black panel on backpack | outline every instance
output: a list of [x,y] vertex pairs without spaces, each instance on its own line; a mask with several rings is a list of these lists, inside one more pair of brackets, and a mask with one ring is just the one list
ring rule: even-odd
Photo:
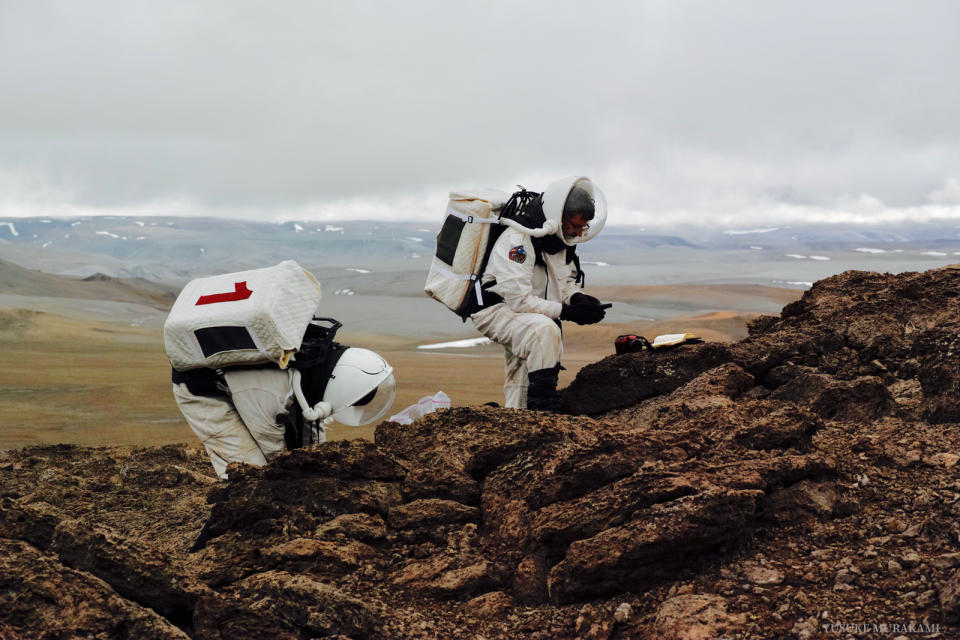
[[437,237],[437,242],[436,257],[448,265],[452,266],[465,221],[453,215],[448,215]]
[[257,346],[246,328],[242,326],[218,326],[214,327],[207,327],[195,330],[194,333],[205,357],[209,357],[220,352],[251,349],[256,350]]

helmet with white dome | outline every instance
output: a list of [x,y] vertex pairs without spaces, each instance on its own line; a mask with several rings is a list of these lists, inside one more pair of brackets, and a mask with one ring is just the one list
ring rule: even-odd
[[384,417],[392,406],[396,392],[396,382],[392,368],[381,356],[370,350],[350,347],[346,349],[338,359],[332,371],[323,396],[323,401],[329,404],[332,411],[331,415],[336,421],[349,426],[358,426],[371,423]]
[[[581,176],[572,176],[553,181],[542,194],[542,205],[543,213],[547,221],[552,221],[557,228],[556,235],[568,246],[585,242],[596,236],[602,229],[605,224],[607,215],[607,206],[604,194],[589,178]],[[579,235],[569,235],[564,232],[563,221],[578,214],[587,222]]]

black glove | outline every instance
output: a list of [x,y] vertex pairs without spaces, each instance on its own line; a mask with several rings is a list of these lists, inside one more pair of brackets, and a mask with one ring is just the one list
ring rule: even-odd
[[574,322],[581,325],[589,324],[593,324],[601,321],[605,315],[605,311],[599,303],[583,303],[571,305],[564,304],[560,315],[560,319]]
[[575,305],[587,303],[598,305],[600,304],[600,300],[592,296],[579,292],[573,294],[570,298],[570,304]]

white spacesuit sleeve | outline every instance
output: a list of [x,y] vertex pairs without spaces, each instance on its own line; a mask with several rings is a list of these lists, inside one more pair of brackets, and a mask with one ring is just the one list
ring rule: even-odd
[[531,237],[508,228],[495,243],[485,272],[496,279],[497,285],[491,289],[503,298],[506,305],[515,313],[539,313],[554,319],[558,318],[562,309],[562,303],[545,299],[534,294],[533,287],[535,264],[536,260]]

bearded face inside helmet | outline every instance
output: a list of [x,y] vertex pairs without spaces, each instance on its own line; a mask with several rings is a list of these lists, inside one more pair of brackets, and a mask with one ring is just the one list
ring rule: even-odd
[[541,199],[543,213],[547,220],[555,224],[555,237],[566,245],[571,246],[588,241],[597,235],[604,227],[607,215],[606,200],[601,190],[587,177],[572,176],[557,180],[550,184],[543,193]]
[[565,240],[570,241],[581,236],[589,230],[590,222],[595,217],[595,204],[592,195],[580,186],[575,186],[571,190],[566,200],[563,210],[561,228]]

